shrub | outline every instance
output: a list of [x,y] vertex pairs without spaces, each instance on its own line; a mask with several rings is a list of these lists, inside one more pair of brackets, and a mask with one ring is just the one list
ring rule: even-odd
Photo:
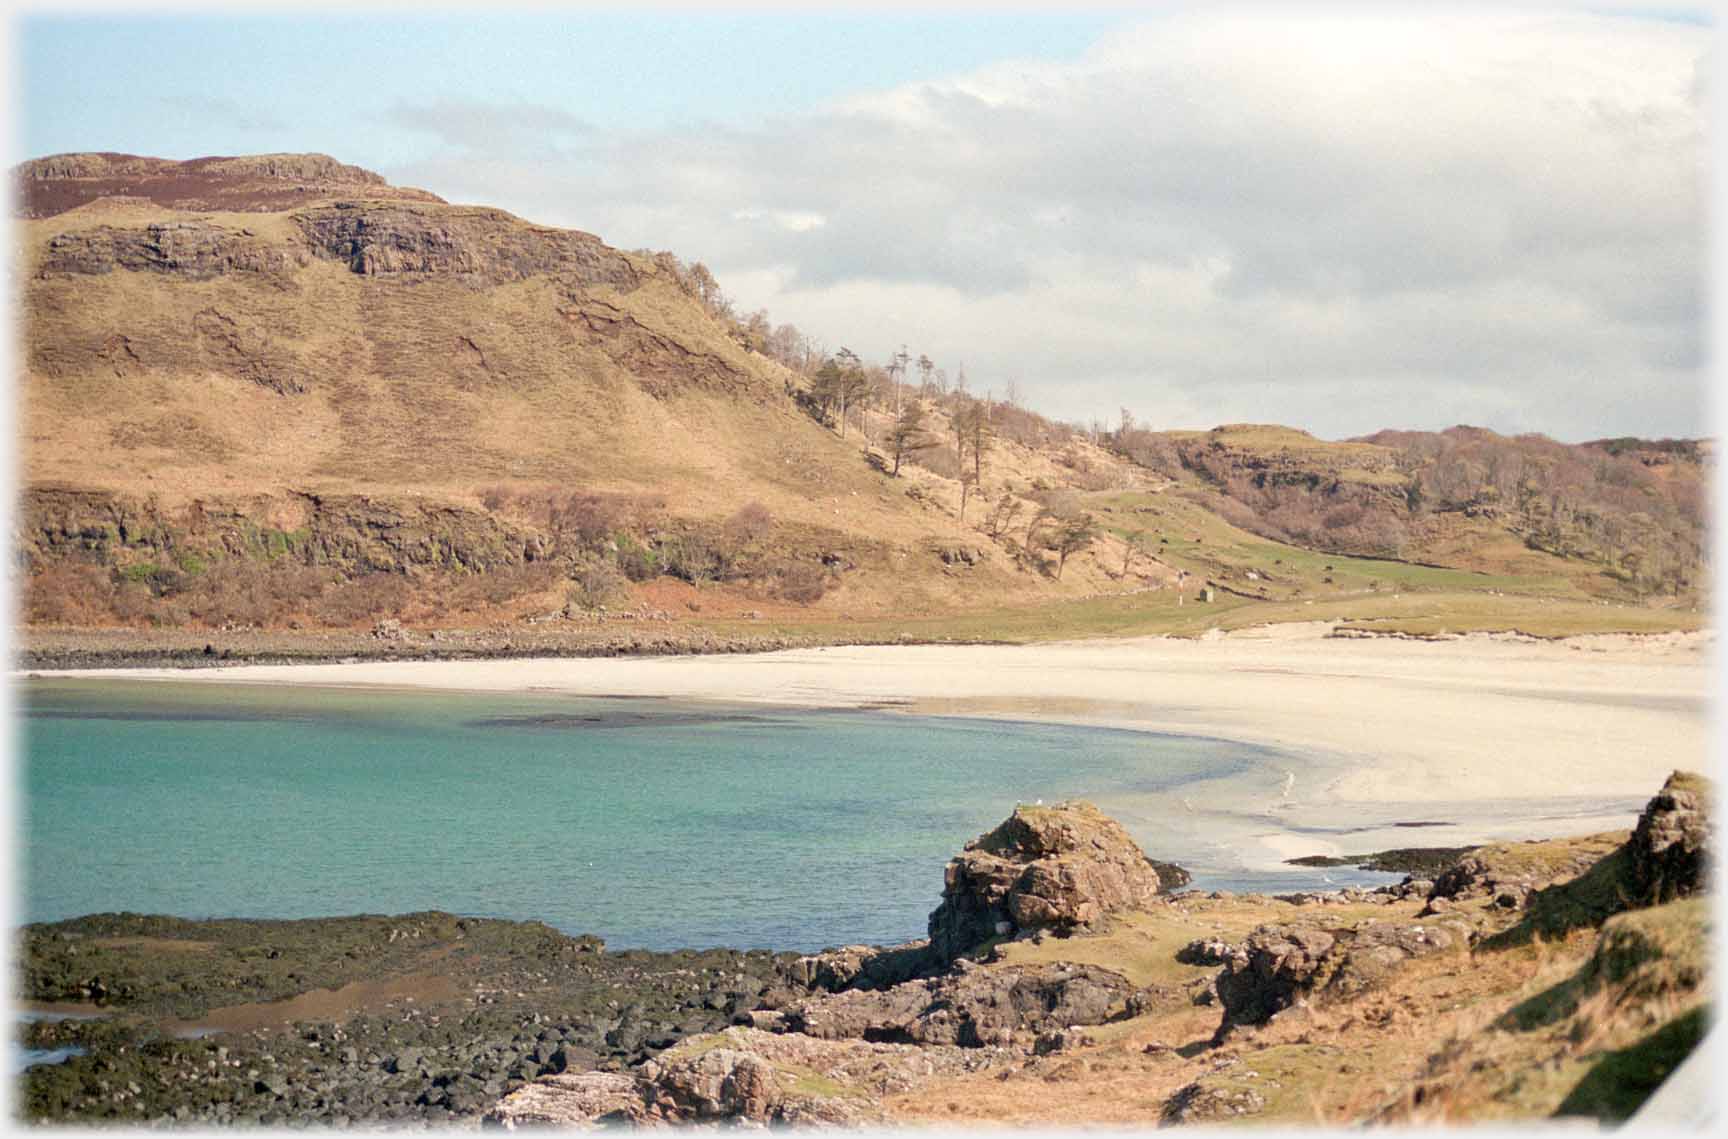
[[405,577],[387,573],[370,573],[336,585],[322,596],[314,609],[313,616],[327,626],[338,627],[385,615],[397,615],[409,599],[410,587]]
[[771,513],[760,502],[752,501],[739,509],[725,523],[723,533],[729,544],[736,546],[745,546],[767,537],[772,530],[773,520]]
[[715,580],[725,571],[728,560],[707,536],[698,531],[674,535],[663,540],[659,547],[660,560],[665,573],[693,584]]
[[530,562],[519,566],[503,567],[457,578],[448,593],[449,603],[455,608],[469,610],[488,605],[501,605],[518,597],[543,591],[551,585],[557,575],[556,569],[547,562]]
[[660,558],[653,549],[646,547],[629,534],[621,534],[616,537],[615,561],[620,571],[632,582],[643,582],[651,580],[661,573]]
[[829,581],[827,573],[819,567],[803,563],[786,563],[775,572],[773,592],[775,596],[801,604],[809,604],[818,600],[825,594]]
[[573,584],[567,595],[567,604],[580,609],[597,609],[614,602],[627,593],[627,578],[612,564],[601,560],[580,568],[576,573]]
[[75,624],[103,618],[109,613],[114,587],[108,572],[98,566],[81,563],[59,563],[27,579],[24,589],[24,611],[29,621],[58,624]]

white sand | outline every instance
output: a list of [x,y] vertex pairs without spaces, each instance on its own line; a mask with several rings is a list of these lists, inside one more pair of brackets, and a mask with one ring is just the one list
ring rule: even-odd
[[[1261,843],[1250,863],[1269,866],[1295,854],[1525,837],[1623,826],[1673,768],[1708,768],[1711,634],[1541,642],[1484,636],[1445,642],[1326,638],[1326,627],[1299,624],[1193,640],[1154,638],[1012,647],[904,646],[829,648],[754,655],[611,659],[367,663],[57,674],[144,677],[191,681],[657,696],[831,706],[902,702],[915,711],[1052,720],[1208,735],[1287,751],[1253,776],[1226,781],[1186,805],[1147,801],[1137,831],[1180,813],[1181,830],[1234,818],[1232,829]],[[1445,820],[1445,828],[1392,829],[1393,821]],[[1327,836],[1355,826],[1348,841]]]

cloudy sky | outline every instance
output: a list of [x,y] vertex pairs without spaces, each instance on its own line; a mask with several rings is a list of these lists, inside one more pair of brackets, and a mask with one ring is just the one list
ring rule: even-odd
[[538,222],[584,228],[621,247],[667,249],[708,264],[737,303],[879,362],[902,343],[999,395],[1012,380],[1030,406],[1064,419],[1113,421],[1123,406],[1157,427],[1276,420],[1336,438],[1386,427],[1437,428],[1461,422],[1577,440],[1611,434],[1704,434],[1708,25],[1698,12],[1633,8],[1162,5],[1130,11],[851,15],[534,12],[244,17],[27,16],[17,25],[14,159],[79,149],[173,156],[319,150],[458,201],[497,204]]

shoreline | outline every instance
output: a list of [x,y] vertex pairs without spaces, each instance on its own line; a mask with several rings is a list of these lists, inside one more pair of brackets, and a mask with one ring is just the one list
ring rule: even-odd
[[[1207,781],[1206,794],[1155,794],[1111,804],[1136,831],[1191,830],[1239,851],[1247,867],[1272,871],[1291,856],[1350,854],[1409,845],[1411,819],[1446,823],[1423,831],[1424,845],[1448,846],[1625,828],[1649,791],[1673,769],[1708,767],[1712,631],[1651,636],[1601,635],[1557,641],[1483,634],[1445,641],[1327,636],[1329,625],[1273,626],[1193,639],[1163,637],[1015,645],[829,646],[751,654],[238,665],[216,668],[14,669],[13,678],[134,680],[331,687],[352,691],[410,690],[692,700],[807,708],[857,709],[1205,736],[1271,749],[1290,762],[1283,772],[1257,770]],[[1568,808],[1558,818],[1541,818],[1547,804]]]

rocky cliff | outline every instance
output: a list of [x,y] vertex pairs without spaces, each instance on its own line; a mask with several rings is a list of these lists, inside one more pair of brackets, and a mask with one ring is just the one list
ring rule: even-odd
[[[517,620],[562,609],[572,588],[586,604],[605,605],[661,578],[724,586],[737,613],[761,611],[762,603],[918,606],[956,593],[953,522],[857,446],[814,421],[796,399],[797,379],[707,310],[688,274],[672,255],[619,251],[590,233],[531,224],[498,209],[453,205],[318,154],[181,161],[82,153],[37,160],[14,169],[20,205],[22,507],[14,547],[28,570],[26,616],[37,623],[272,627],[344,621],[349,608],[289,597],[266,580],[293,566],[354,576],[395,574],[424,615],[468,577],[552,564],[551,578],[498,579],[491,616]],[[1059,583],[982,549],[963,565],[965,593],[993,600],[1086,592],[1108,578],[1084,564]],[[214,590],[204,573],[219,568],[263,601],[244,612],[181,595]]]

